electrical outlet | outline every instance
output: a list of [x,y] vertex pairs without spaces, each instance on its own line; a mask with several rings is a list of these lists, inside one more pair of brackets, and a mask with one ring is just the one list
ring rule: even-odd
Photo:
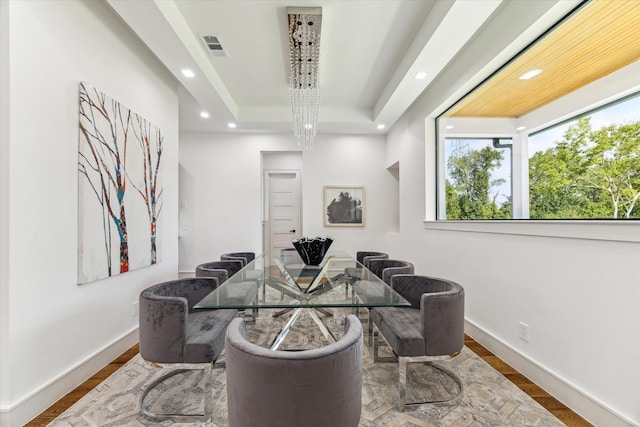
[[522,322],[519,322],[519,338],[524,341],[528,343],[529,339],[528,325]]
[[139,312],[139,303],[138,301],[134,301],[133,304],[132,316],[134,317],[138,316]]

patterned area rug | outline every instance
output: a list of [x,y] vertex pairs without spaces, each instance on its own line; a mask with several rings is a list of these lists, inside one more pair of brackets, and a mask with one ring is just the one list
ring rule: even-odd
[[[457,374],[463,383],[463,396],[453,404],[428,404],[410,407],[401,412],[397,410],[398,388],[398,363],[373,363],[372,355],[365,336],[362,412],[360,426],[448,426],[564,426],[561,422],[466,347],[457,358],[439,364]],[[204,423],[182,423],[149,421],[139,415],[139,398],[141,391],[151,382],[174,367],[159,367],[145,361],[137,354],[133,359],[57,418],[50,426],[151,426],[158,425],[185,426],[196,425],[220,427],[227,426],[226,389],[226,377],[224,367],[213,367],[213,400],[211,421]],[[158,387],[158,392],[149,394],[146,401],[153,410],[197,413],[203,410],[203,377],[201,369],[174,376]],[[411,364],[408,376],[409,397],[415,400],[455,396],[459,391],[456,383],[428,364]],[[310,348],[325,345],[327,341],[310,318],[302,316],[295,325],[280,348],[290,350]],[[261,345],[268,346],[280,329],[283,319],[271,317],[275,310],[262,310],[253,324],[248,324],[248,339]],[[342,335],[344,316],[351,311],[332,309],[335,315],[324,319],[335,336]],[[360,316],[366,336],[368,318],[362,311]]]

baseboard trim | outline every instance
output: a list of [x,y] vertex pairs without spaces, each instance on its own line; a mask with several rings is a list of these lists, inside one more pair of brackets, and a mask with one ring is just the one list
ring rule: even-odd
[[635,423],[623,415],[616,412],[595,398],[539,363],[531,359],[507,343],[468,319],[465,319],[465,333],[511,366],[557,399],[585,419],[596,426],[621,427],[639,427]]
[[61,373],[51,380],[7,408],[0,409],[0,425],[10,427],[17,427],[22,426],[40,414],[58,400],[88,379],[138,342],[139,338],[137,325],[136,327],[97,351],[76,365]]

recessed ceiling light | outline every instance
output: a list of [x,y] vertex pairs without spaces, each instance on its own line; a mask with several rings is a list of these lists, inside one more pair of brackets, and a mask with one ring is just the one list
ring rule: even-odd
[[200,114],[201,117],[206,119],[210,117],[210,114],[206,111],[202,111]]
[[533,69],[535,70],[531,70],[523,74],[518,78],[522,80],[527,80],[537,76],[540,74],[541,74],[542,70],[540,69]]
[[184,76],[188,78],[192,78],[195,77],[195,73],[190,69],[182,69],[181,71]]
[[447,129],[449,130],[454,128],[455,127],[451,125],[447,125],[446,128]]
[[427,72],[419,72],[415,75],[414,79],[419,80],[425,79],[427,75]]
[[383,124],[378,124],[377,127],[378,130],[381,130],[385,128],[385,125]]
[[521,131],[526,129],[526,126],[520,126],[516,128],[517,131]]
[[227,126],[229,127],[227,128],[235,129],[237,127],[236,123],[230,122],[229,122]]

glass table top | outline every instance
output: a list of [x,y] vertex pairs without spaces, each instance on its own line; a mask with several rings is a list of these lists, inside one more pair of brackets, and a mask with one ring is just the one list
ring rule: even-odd
[[386,306],[410,306],[409,302],[391,288],[347,253],[340,251],[330,251],[319,266],[305,265],[295,250],[282,252],[281,256],[268,258],[259,256],[195,305],[195,309],[232,308],[240,309],[261,308],[280,308],[363,307]]

